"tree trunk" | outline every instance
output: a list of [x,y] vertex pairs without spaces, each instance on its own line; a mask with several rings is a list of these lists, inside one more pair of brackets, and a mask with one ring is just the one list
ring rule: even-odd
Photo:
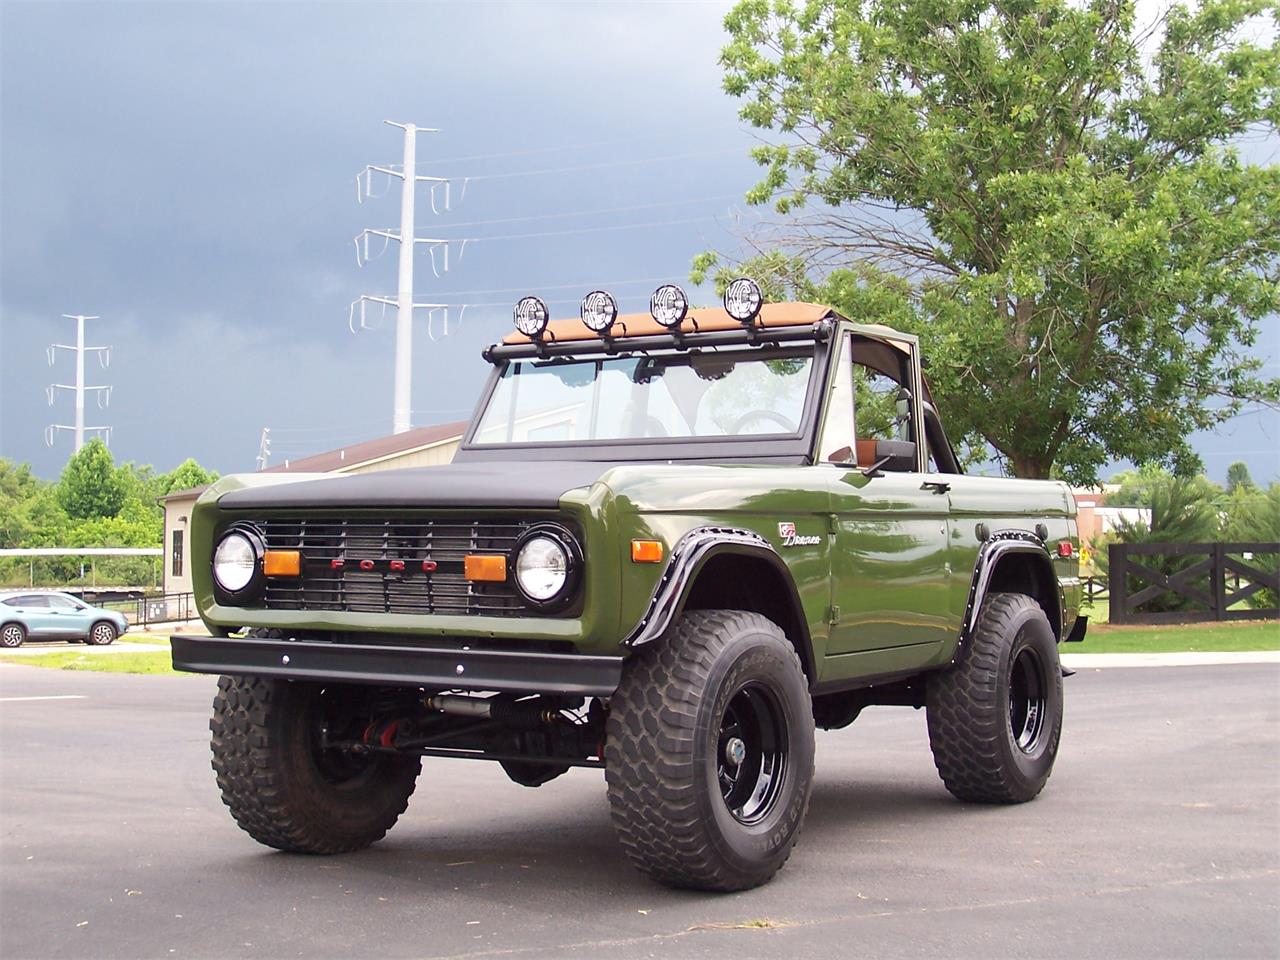
[[1009,459],[1016,477],[1027,479],[1049,479],[1053,461],[1038,454],[1015,454],[1010,454]]

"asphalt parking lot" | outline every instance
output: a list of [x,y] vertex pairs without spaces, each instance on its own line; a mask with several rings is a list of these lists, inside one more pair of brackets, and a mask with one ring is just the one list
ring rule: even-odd
[[876,707],[845,731],[819,734],[817,779],[809,819],[793,859],[770,886],[722,897],[666,890],[635,873],[614,844],[601,775],[579,770],[534,791],[510,784],[494,764],[429,760],[406,816],[386,840],[367,851],[334,859],[293,856],[260,848],[236,828],[220,803],[208,764],[207,721],[213,679],[78,673],[0,664],[0,955],[7,957],[842,957],[849,956],[1276,957],[1280,945],[1280,665],[1248,665],[1087,670],[1068,680],[1066,732],[1055,775],[1041,799],[1018,808],[965,807],[947,796],[931,765],[922,712]]

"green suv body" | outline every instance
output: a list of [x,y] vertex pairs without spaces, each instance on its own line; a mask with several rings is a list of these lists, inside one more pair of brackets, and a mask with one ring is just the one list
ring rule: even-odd
[[[722,310],[694,311],[670,329],[644,316],[619,318],[603,336],[566,322],[488,348],[492,374],[453,465],[353,475],[258,474],[223,478],[199,499],[190,526],[195,599],[211,636],[173,638],[176,668],[223,675],[214,714],[214,767],[235,819],[265,844],[320,853],[356,848],[379,839],[404,808],[422,756],[494,758],[516,782],[537,787],[572,766],[604,767],[622,846],[643,870],[664,883],[734,890],[766,881],[784,862],[799,832],[811,785],[813,726],[844,727],[868,704],[928,706],[934,755],[948,789],[967,800],[1026,801],[1044,786],[1058,746],[1062,697],[1056,643],[1083,637],[1074,501],[1062,483],[966,476],[958,465],[924,379],[916,339],[880,326],[858,325],[817,304],[770,304],[743,323]],[[267,747],[245,748],[248,732]]]

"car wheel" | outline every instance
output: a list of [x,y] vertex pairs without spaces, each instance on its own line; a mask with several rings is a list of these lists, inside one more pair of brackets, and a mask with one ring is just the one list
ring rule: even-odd
[[614,825],[624,850],[637,867],[657,881],[672,886],[721,891],[747,889],[768,882],[790,856],[807,810],[814,766],[814,730],[808,686],[795,650],[779,627],[759,614],[711,609],[685,614],[664,636],[628,659],[620,686],[610,702],[606,744],[606,775]]
[[13,648],[20,647],[25,641],[27,637],[27,632],[24,626],[18,623],[9,623],[0,628],[0,646],[7,648]]
[[935,765],[947,789],[960,800],[993,803],[1017,803],[1032,800],[1043,788],[1050,775],[1059,746],[1063,714],[1062,676],[1056,641],[1045,612],[1033,598],[1019,593],[993,594],[984,604],[967,653],[954,668],[931,676],[927,690],[927,722]]
[[261,844],[290,852],[330,854],[359,850],[381,839],[405,810],[420,770],[419,756],[383,755],[359,757],[323,749],[324,732],[349,724],[360,716],[352,699],[362,691],[353,687],[326,688],[321,684],[243,676],[220,676],[211,723],[213,766],[224,801],[238,825]]
[[108,621],[99,621],[92,626],[85,642],[90,645],[102,646],[111,644],[118,637],[116,627]]

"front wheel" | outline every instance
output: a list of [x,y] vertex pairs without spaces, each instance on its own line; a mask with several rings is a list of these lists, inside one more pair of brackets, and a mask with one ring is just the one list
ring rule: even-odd
[[360,721],[360,687],[326,688],[320,684],[241,676],[220,676],[211,724],[213,764],[223,799],[239,826],[264,845],[291,852],[330,854],[362,849],[382,838],[406,808],[420,770],[419,756],[385,755],[358,757],[325,748],[326,734],[341,736]]
[[108,645],[114,642],[118,635],[115,627],[111,622],[101,621],[93,625],[85,641],[90,645]]
[[622,846],[635,865],[656,880],[671,886],[723,891],[747,889],[767,882],[784,864],[796,842],[808,806],[814,766],[814,728],[808,688],[796,651],[776,624],[756,614],[724,609],[686,613],[664,636],[628,660],[621,683],[610,704],[606,744],[606,776],[613,819]]
[[16,648],[21,646],[25,641],[27,637],[27,632],[24,626],[18,623],[10,623],[4,625],[0,632],[0,646],[7,648]]
[[966,655],[956,667],[930,677],[927,690],[927,716],[930,741],[936,767],[948,790],[960,800],[995,803],[1024,803],[1039,794],[1050,776],[1060,741],[1063,713],[1062,677],[1056,641],[1044,611],[1034,599],[1023,594],[994,594],[984,603]]

